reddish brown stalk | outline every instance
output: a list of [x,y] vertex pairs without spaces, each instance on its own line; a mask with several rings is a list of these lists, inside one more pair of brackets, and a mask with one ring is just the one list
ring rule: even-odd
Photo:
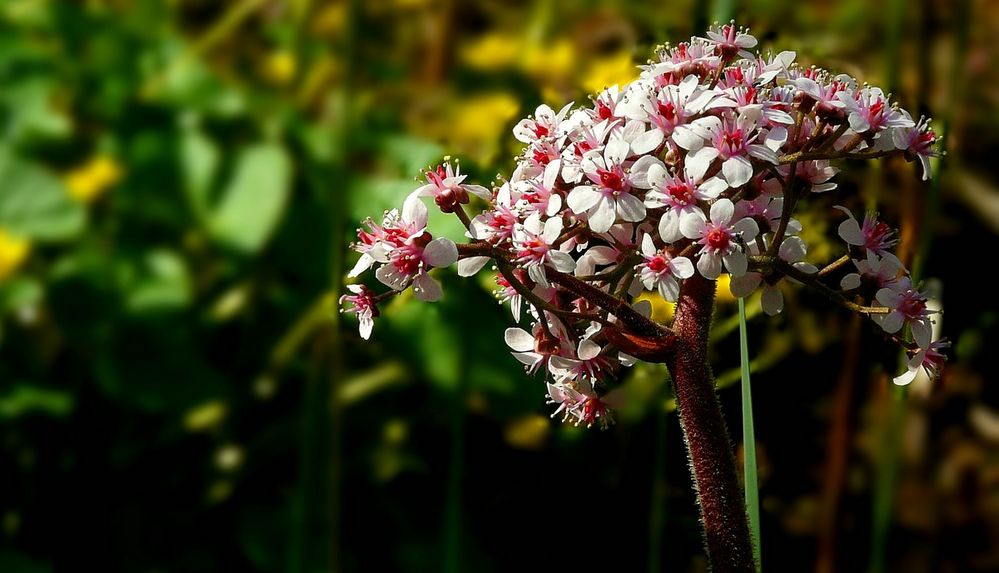
[[676,349],[666,362],[672,376],[681,424],[690,460],[694,483],[699,502],[711,570],[717,573],[751,573],[755,571],[750,535],[743,496],[729,437],[716,394],[712,372],[708,362],[707,349],[716,283],[695,275],[683,283],[673,326],[677,340]]
[[854,384],[861,347],[862,325],[862,315],[854,315],[851,320],[849,330],[845,339],[846,351],[836,390],[829,435],[819,518],[818,550],[815,573],[832,573],[836,572],[837,538],[839,519],[839,508],[845,483],[850,443],[850,431]]

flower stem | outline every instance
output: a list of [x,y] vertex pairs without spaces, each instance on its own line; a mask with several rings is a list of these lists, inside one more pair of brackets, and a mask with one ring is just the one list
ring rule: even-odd
[[716,573],[751,573],[755,571],[751,541],[742,493],[738,480],[736,466],[728,433],[715,391],[713,377],[708,361],[707,346],[715,293],[715,283],[696,275],[686,281],[681,291],[674,326],[678,344],[675,352],[667,361],[674,385],[682,430],[690,459],[695,488],[699,503],[711,570]]
[[738,299],[740,325],[739,329],[740,334],[741,378],[744,463],[744,477],[746,506],[753,543],[753,554],[758,572],[761,567],[761,536],[756,448],[751,391],[750,372],[750,361],[748,353],[748,343],[746,311],[744,298]]

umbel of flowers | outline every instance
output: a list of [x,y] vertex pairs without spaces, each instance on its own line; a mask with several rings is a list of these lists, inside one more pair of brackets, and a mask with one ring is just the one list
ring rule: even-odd
[[[898,155],[920,163],[924,180],[938,141],[927,120],[916,121],[877,87],[859,84],[849,76],[795,65],[795,53],[753,54],[757,40],[733,23],[708,30],[707,37],[660,48],[633,83],[603,90],[586,106],[567,105],[557,112],[544,104],[514,127],[514,134],[526,147],[513,174],[491,188],[468,184],[456,165],[449,161],[425,173],[426,182],[379,221],[367,220],[353,248],[361,254],[350,278],[374,267],[379,289],[354,284],[340,302],[359,318],[361,336],[368,338],[380,303],[411,287],[419,300],[436,301],[443,293],[429,270],[456,264],[459,276],[472,276],[491,262],[497,271],[498,296],[509,305],[516,324],[505,332],[505,343],[530,373],[543,375],[554,412],[574,424],[605,426],[611,422],[620,372],[640,360],[666,363],[671,372],[699,495],[710,557],[716,571],[751,570],[752,562],[735,469],[705,354],[716,278],[729,273],[732,293],[741,298],[761,288],[763,310],[772,316],[784,308],[779,283],[786,280],[814,288],[848,310],[865,315],[909,354],[908,368],[894,380],[905,385],[922,369],[935,376],[942,365],[944,343],[931,340],[932,310],[892,249],[897,241],[895,231],[871,213],[858,217],[844,208],[827,214],[837,219],[846,254],[820,269],[808,261],[795,210],[806,195],[836,191],[834,159],[862,160]],[[457,245],[427,229],[428,202],[462,219],[469,242]],[[631,302],[645,290],[679,303],[672,325],[651,321],[649,303]]]

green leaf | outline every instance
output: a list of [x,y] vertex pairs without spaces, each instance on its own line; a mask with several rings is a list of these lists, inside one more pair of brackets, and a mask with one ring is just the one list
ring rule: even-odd
[[754,559],[757,571],[761,571],[761,548],[758,480],[756,456],[756,447],[750,382],[750,361],[748,351],[748,342],[745,298],[738,298],[739,312],[740,352],[741,360],[743,441],[744,459],[745,500],[753,546]]
[[37,76],[5,87],[0,98],[0,104],[11,113],[12,123],[8,128],[13,139],[19,139],[23,137],[45,139],[59,139],[67,137],[71,132],[71,125],[66,115],[52,107],[54,82]]
[[72,410],[74,401],[72,395],[66,392],[43,388],[31,384],[23,383],[17,385],[9,391],[0,396],[0,419],[15,419],[28,414],[37,413],[45,414],[55,417],[64,417]]
[[210,224],[210,232],[220,242],[238,251],[248,254],[258,252],[267,242],[275,230],[285,210],[291,190],[291,165],[289,157],[283,148],[275,144],[261,143],[244,149],[238,156],[234,173],[222,196],[221,203],[215,211]]
[[207,221],[210,211],[212,183],[217,173],[220,157],[218,146],[200,130],[195,128],[185,129],[180,139],[179,152],[185,192],[192,210],[199,219]]
[[15,276],[0,284],[0,315],[36,304],[41,298],[44,290],[42,284],[35,278],[23,276]]
[[69,239],[81,231],[85,223],[85,209],[70,198],[63,184],[55,175],[38,165],[16,156],[8,150],[0,150],[0,226],[13,235],[39,241],[55,241]]
[[132,281],[122,289],[126,298],[125,303],[128,311],[134,314],[168,311],[184,308],[190,303],[192,296],[191,282],[185,260],[173,250],[153,250],[146,254],[142,261],[141,267]]

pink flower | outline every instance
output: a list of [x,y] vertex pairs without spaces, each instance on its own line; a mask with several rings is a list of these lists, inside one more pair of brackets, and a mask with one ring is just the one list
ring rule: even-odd
[[560,124],[573,104],[569,103],[557,113],[548,106],[544,104],[537,107],[534,116],[523,119],[516,125],[513,131],[515,138],[519,141],[530,144],[549,137],[556,137],[562,135],[559,130]]
[[936,379],[942,370],[947,358],[941,351],[951,345],[949,341],[944,340],[936,342],[932,342],[928,347],[910,351],[911,355],[907,363],[907,370],[893,379],[894,384],[901,386],[907,385],[915,379],[920,369],[924,369],[931,380]]
[[[773,128],[766,133],[763,144],[753,143],[763,134],[757,129],[762,115],[760,106],[751,106],[743,109],[737,117],[727,113],[724,119],[713,116],[704,117],[684,126],[678,127],[673,135],[674,141],[681,147],[691,152],[686,158],[692,169],[704,172],[716,158],[722,159],[722,174],[729,186],[734,188],[742,186],[753,177],[753,167],[747,155],[777,165],[779,160],[776,152],[786,140],[787,130],[781,127]],[[705,139],[710,142],[710,146],[704,146]]]
[[379,316],[379,312],[371,290],[363,285],[351,284],[346,287],[353,295],[344,295],[340,297],[339,302],[340,306],[346,303],[352,304],[352,308],[341,308],[340,313],[356,313],[359,321],[359,332],[361,337],[366,340],[369,339],[373,326],[375,317]]
[[545,265],[549,264],[559,272],[572,272],[575,268],[576,264],[570,255],[553,247],[553,243],[558,239],[563,227],[562,219],[558,217],[549,219],[542,224],[538,213],[533,213],[523,224],[516,227],[514,232],[513,243],[517,263],[527,269],[529,277],[540,285],[545,287],[549,286],[545,271]]
[[[773,279],[766,279],[760,272],[748,272],[740,277],[732,277],[730,284],[730,290],[733,295],[740,298],[748,296],[762,284],[761,307],[767,315],[774,316],[782,312],[784,305],[783,294],[779,287],[779,283],[782,277],[778,276]],[[806,254],[806,247],[802,239],[793,235],[784,240],[778,250],[779,258],[791,264],[798,269],[810,274],[818,271],[812,264],[803,262]]]
[[914,340],[920,348],[928,348],[931,342],[932,328],[930,316],[936,312],[927,309],[927,298],[914,288],[909,277],[903,277],[892,286],[880,289],[875,296],[877,302],[892,310],[889,314],[876,316],[884,332],[892,334],[898,332],[905,325],[909,326]]
[[877,220],[875,213],[866,213],[862,226],[849,210],[842,206],[835,206],[835,208],[847,214],[848,218],[839,225],[838,234],[847,243],[854,246],[862,247],[882,257],[887,257],[895,259],[895,255],[889,250],[896,245],[898,241],[895,230],[883,222]]
[[667,242],[674,242],[682,237],[679,228],[680,218],[687,213],[700,212],[698,202],[709,202],[717,197],[729,187],[721,178],[713,177],[703,180],[703,171],[693,171],[690,162],[685,166],[683,176],[675,175],[666,169],[662,163],[656,162],[649,167],[647,177],[650,188],[644,202],[647,208],[668,208],[660,220],[658,227],[661,238]]
[[584,425],[589,428],[597,422],[602,429],[606,429],[613,421],[610,400],[610,395],[602,397],[597,395],[589,382],[585,380],[575,384],[547,383],[549,399],[547,403],[559,405],[551,417],[555,418],[559,413],[563,413],[563,422],[573,420],[574,425]]
[[[573,212],[579,214],[586,213],[588,217],[588,224],[594,233],[606,233],[618,218],[630,222],[641,221],[647,213],[642,201],[630,193],[631,186],[642,181],[637,181],[625,171],[624,163],[630,153],[630,145],[621,139],[614,139],[606,145],[603,155],[593,151],[585,156],[582,163],[583,172],[593,184],[577,186],[567,195],[567,204]],[[646,174],[642,172],[642,179],[647,178]]]
[[894,285],[905,272],[899,260],[894,257],[879,257],[871,251],[867,251],[866,259],[852,260],[859,272],[846,274],[841,280],[840,286],[843,290],[848,291],[860,288],[864,279],[875,284],[879,288],[888,288]]
[[752,218],[744,218],[733,223],[734,205],[729,199],[723,198],[717,200],[710,208],[710,220],[706,220],[701,212],[688,213],[680,219],[680,230],[684,237],[697,241],[702,246],[698,253],[697,268],[704,277],[711,280],[717,279],[722,269],[722,263],[733,277],[741,276],[747,271],[748,261],[737,240],[748,241],[753,240],[758,233],[758,226]]
[[[438,300],[442,294],[440,284],[426,273],[430,268],[451,266],[457,259],[458,255],[456,245],[447,238],[432,239],[431,235],[424,231],[427,219],[427,208],[417,197],[412,197],[405,202],[400,226],[393,228],[403,231],[414,228],[421,229],[417,232],[410,234],[399,244],[387,252],[387,262],[376,271],[376,277],[384,284],[398,291],[403,290],[412,283],[414,290],[414,294],[419,300],[428,301]],[[404,234],[401,232],[391,240],[397,244]]]
[[881,89],[876,87],[866,87],[853,93],[844,90],[837,93],[837,97],[845,106],[848,112],[848,118],[851,129],[857,133],[876,132],[889,128],[902,127],[910,127],[914,125],[910,117],[904,116],[898,108],[889,105],[886,97]]
[[564,382],[568,380],[580,380],[587,379],[593,383],[601,379],[610,371],[612,363],[606,356],[601,356],[602,348],[590,339],[585,338],[580,341],[576,350],[575,357],[555,356],[551,358],[551,370],[556,379],[560,382]]
[[664,251],[657,250],[651,235],[645,233],[642,244],[642,255],[645,262],[638,265],[636,269],[646,290],[658,291],[663,298],[669,301],[674,302],[678,300],[680,287],[679,280],[690,278],[694,273],[694,266],[687,257],[672,257]]
[[677,126],[682,125],[690,118],[707,110],[736,106],[735,102],[714,91],[701,88],[697,76],[691,75],[685,78],[677,85],[667,85],[658,90],[651,84],[635,82],[629,93],[629,98],[623,107],[625,115],[631,119],[651,123],[652,129],[632,140],[632,148],[635,154],[644,154],[654,150],[670,135]]
[[551,336],[546,333],[540,322],[533,326],[534,335],[521,328],[507,328],[504,335],[505,342],[513,351],[513,356],[524,365],[527,372],[532,375],[542,368],[548,369],[552,357],[562,355],[565,347],[568,343],[568,337],[560,322],[549,315],[548,319],[552,326],[553,332]]
[[486,200],[491,199],[491,192],[481,185],[462,184],[467,175],[460,174],[460,167],[452,166],[448,160],[435,169],[425,173],[428,183],[418,188],[413,194],[422,197],[431,196],[443,213],[452,213],[462,204],[467,204],[469,200],[468,194],[471,193]]
[[[935,147],[938,139],[926,117],[921,117],[914,127],[905,127],[894,130],[892,134],[895,147],[906,151],[905,157],[910,160],[918,159],[921,164],[923,174],[922,179],[927,181],[930,177],[930,167],[929,158],[938,156],[939,152]],[[903,109],[902,113],[911,121],[911,117]]]
[[736,28],[734,21],[730,23],[719,27],[714,27],[710,28],[707,33],[708,39],[715,44],[715,53],[725,59],[729,59],[739,55],[745,58],[753,59],[755,56],[745,49],[757,46],[757,39],[748,33],[748,29]]
[[517,181],[512,184],[517,194],[517,205],[521,210],[536,211],[548,217],[553,217],[558,213],[562,206],[561,196],[555,192],[555,185],[561,171],[561,160],[553,160],[545,168],[540,177]]

